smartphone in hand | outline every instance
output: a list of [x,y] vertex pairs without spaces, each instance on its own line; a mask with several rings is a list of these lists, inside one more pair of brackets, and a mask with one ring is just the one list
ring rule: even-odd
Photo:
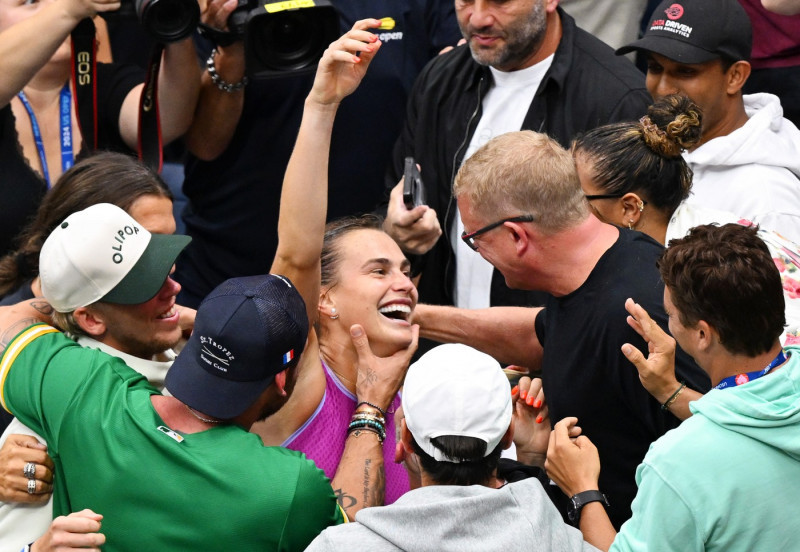
[[426,204],[426,199],[424,185],[415,161],[413,157],[405,157],[404,176],[403,198],[406,208],[410,210],[417,206]]

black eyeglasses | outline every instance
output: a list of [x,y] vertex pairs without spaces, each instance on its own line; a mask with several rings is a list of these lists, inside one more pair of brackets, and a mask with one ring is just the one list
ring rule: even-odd
[[625,194],[599,194],[593,195],[585,194],[585,198],[590,201],[600,199],[615,199],[620,198]]
[[[586,200],[588,201],[602,199],[617,199],[622,197],[626,194],[619,193],[621,194],[596,194],[594,195],[584,194]],[[649,202],[642,200],[642,205],[647,205]]]
[[470,233],[462,232],[461,238],[465,244],[475,251],[479,250],[478,249],[474,242],[474,238],[502,225],[507,222],[532,222],[534,219],[533,215],[522,215],[515,217],[507,218],[488,225]]

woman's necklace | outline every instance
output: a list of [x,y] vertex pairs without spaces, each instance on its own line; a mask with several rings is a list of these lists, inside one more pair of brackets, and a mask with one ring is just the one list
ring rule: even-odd
[[331,364],[325,361],[322,355],[320,355],[320,359],[324,366],[336,375],[340,379],[343,384],[349,384],[354,391],[356,388],[356,383],[350,379],[344,376],[333,368]]
[[333,373],[341,380],[345,383],[349,384],[355,389],[356,383],[351,380],[345,377],[337,371],[332,368],[330,368]]

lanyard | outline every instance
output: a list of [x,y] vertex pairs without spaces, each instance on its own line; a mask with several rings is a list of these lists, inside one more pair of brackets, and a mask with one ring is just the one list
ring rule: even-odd
[[[59,99],[60,115],[59,125],[60,123],[62,172],[68,170],[74,163],[72,143],[71,120],[71,95],[68,82],[61,90]],[[19,91],[18,95],[29,116],[31,122],[34,140],[41,162],[44,178],[49,188],[52,184],[50,180],[44,145],[39,125],[31,105],[23,91]]]
[[762,370],[738,374],[734,376],[730,376],[722,380],[714,389],[724,389],[729,387],[733,387],[744,384],[748,382],[759,378],[765,375],[772,369],[786,361],[787,357],[782,349],[781,350],[768,366]]

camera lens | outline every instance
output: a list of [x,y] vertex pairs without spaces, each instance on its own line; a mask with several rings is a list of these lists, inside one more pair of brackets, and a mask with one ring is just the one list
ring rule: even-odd
[[268,17],[259,16],[252,19],[248,31],[248,42],[259,66],[276,71],[287,71],[299,69],[314,65],[318,61],[328,44],[325,40],[330,34],[324,29],[325,21],[316,14],[309,15],[305,9],[300,11],[273,14]]
[[141,22],[151,36],[162,42],[174,42],[190,36],[199,23],[200,16],[199,7],[196,0],[136,0],[136,10]]

